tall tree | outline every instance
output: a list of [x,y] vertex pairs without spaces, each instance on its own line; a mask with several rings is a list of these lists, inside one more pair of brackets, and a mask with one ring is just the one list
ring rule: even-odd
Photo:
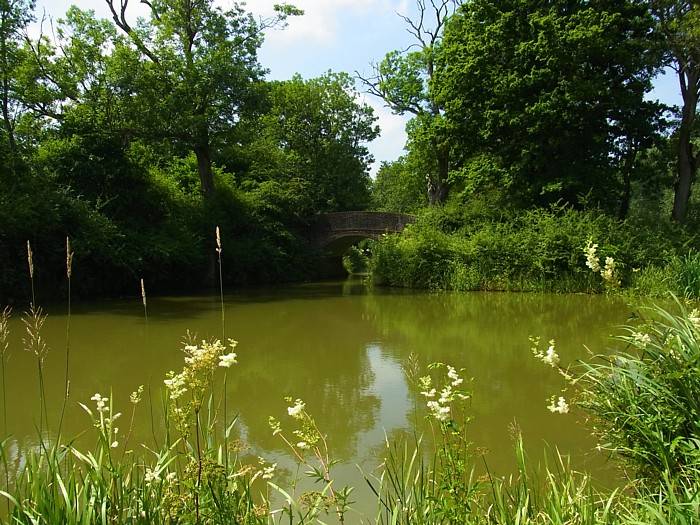
[[677,72],[683,103],[678,131],[677,172],[672,218],[680,223],[685,220],[692,187],[700,162],[700,151],[696,152],[692,141],[700,91],[700,6],[696,0],[651,0],[651,5],[658,22],[658,29],[664,40],[667,63]]
[[149,8],[149,19],[132,27],[127,17],[129,0],[106,0],[115,24],[128,38],[138,55],[137,72],[124,70],[127,80],[135,83],[126,95],[133,98],[132,115],[140,132],[176,142],[196,155],[202,193],[208,200],[215,192],[212,164],[215,150],[240,119],[247,106],[256,96],[256,86],[264,71],[257,61],[257,51],[261,44],[264,29],[283,23],[287,16],[301,14],[297,9],[285,4],[276,6],[276,16],[263,20],[256,19],[237,4],[225,11],[214,5],[213,0],[142,0]]
[[459,171],[455,172],[465,186],[496,185],[524,204],[545,204],[559,200],[580,205],[589,200],[612,207],[620,205],[620,175],[624,162],[634,162],[634,152],[651,138],[661,108],[644,100],[660,58],[650,38],[653,20],[647,9],[638,2],[623,0],[559,0],[548,2],[533,0],[470,0],[464,4],[449,21],[440,50],[435,87],[436,99],[444,105],[447,124],[454,142],[460,146]]
[[315,212],[363,209],[369,205],[369,168],[372,158],[366,145],[379,134],[373,109],[366,104],[358,102],[353,80],[346,73],[328,73],[320,77],[304,80],[298,75],[289,80],[269,84],[269,110],[255,123],[257,138],[246,148],[252,156],[249,177],[260,182],[273,181],[295,191],[303,191],[305,203],[299,211],[308,215]]
[[409,213],[415,212],[428,204],[423,182],[420,177],[419,172],[410,155],[401,157],[395,161],[390,163],[382,162],[372,186],[372,197],[374,209],[382,211],[402,212]]
[[450,147],[442,126],[443,106],[434,94],[433,85],[437,64],[435,58],[437,48],[440,44],[446,23],[457,7],[461,4],[461,0],[417,0],[418,15],[414,18],[402,16],[415,42],[406,50],[389,52],[379,65],[373,66],[373,75],[368,77],[357,74],[370,93],[381,98],[397,114],[414,116],[415,121],[409,130],[409,136],[416,146],[423,146],[423,153],[429,160],[425,165],[426,169],[425,176],[430,204],[437,204],[445,201],[448,194],[448,175],[450,167]]
[[[0,100],[2,115],[2,134],[9,150],[10,161],[8,168],[14,172],[18,158],[18,151],[15,130],[18,108],[18,97],[15,80],[17,70],[21,63],[22,34],[26,26],[31,20],[34,7],[34,0],[0,0]],[[0,145],[4,141],[0,140]]]

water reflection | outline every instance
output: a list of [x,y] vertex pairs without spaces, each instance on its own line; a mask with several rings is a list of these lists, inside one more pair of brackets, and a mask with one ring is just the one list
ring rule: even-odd
[[[285,420],[287,395],[302,398],[328,436],[335,457],[346,462],[338,467],[344,479],[358,487],[356,498],[369,498],[355,463],[369,472],[376,465],[387,435],[399,435],[410,427],[416,404],[424,402],[406,380],[402,365],[413,352],[423,365],[435,361],[449,362],[473,378],[473,443],[489,448],[488,464],[495,470],[509,470],[512,456],[508,428],[516,420],[534,457],[539,457],[543,440],[577,456],[577,464],[598,467],[601,460],[588,454],[594,443],[580,422],[582,415],[554,416],[545,409],[545,399],[562,387],[558,376],[532,358],[528,343],[529,334],[556,339],[564,363],[585,356],[584,344],[598,351],[608,345],[608,335],[629,316],[629,308],[619,301],[593,296],[490,293],[438,294],[381,289],[371,290],[359,279],[340,283],[323,283],[240,292],[226,296],[226,333],[238,340],[239,364],[229,372],[229,405],[239,412],[239,437],[250,445],[250,454],[267,456],[292,472],[295,466],[266,425],[269,414]],[[97,392],[113,396],[119,408],[127,407],[129,393],[142,383],[150,386],[156,438],[160,424],[160,390],[165,372],[181,368],[180,340],[188,329],[203,337],[221,334],[219,305],[214,297],[151,298],[148,324],[143,318],[139,299],[78,305],[72,321],[71,399],[63,435],[73,436],[91,428],[89,419],[78,406]],[[34,436],[38,415],[36,364],[31,355],[21,351],[21,322],[15,318],[11,324],[12,335],[8,382],[8,414],[10,434],[21,440]],[[50,420],[57,423],[62,397],[66,318],[59,312],[52,312],[44,328],[51,350],[46,362],[46,385]],[[153,440],[147,394],[134,439]]]

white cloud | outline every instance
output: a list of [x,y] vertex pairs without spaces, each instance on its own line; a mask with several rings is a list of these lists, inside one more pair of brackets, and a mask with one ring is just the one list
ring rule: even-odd
[[[353,15],[366,15],[379,16],[397,11],[404,11],[408,0],[290,0],[292,4],[304,11],[304,15],[290,18],[288,26],[284,31],[278,31],[269,33],[266,38],[272,45],[281,45],[302,41],[313,44],[328,44],[333,43],[345,16]],[[247,6],[253,13],[264,16],[269,16],[273,11],[272,6],[280,0],[259,0]]]

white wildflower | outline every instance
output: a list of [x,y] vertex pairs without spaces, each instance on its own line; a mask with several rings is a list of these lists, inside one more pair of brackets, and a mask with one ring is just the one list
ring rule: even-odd
[[228,368],[232,365],[237,363],[237,359],[236,361],[237,354],[232,352],[227,354],[221,355],[219,358],[219,366],[221,367]]
[[636,344],[642,348],[646,347],[651,341],[650,335],[646,333],[632,332],[632,336],[633,340]]
[[296,419],[303,419],[303,412],[305,408],[305,404],[302,400],[298,399],[295,402],[295,404],[287,409],[289,416],[290,416]]
[[596,252],[597,252],[598,244],[594,244],[590,239],[584,251],[586,258],[586,264],[593,272],[597,273],[601,271],[599,259]]
[[449,406],[442,405],[439,401],[428,401],[427,406],[431,412],[432,416],[441,421],[446,421],[449,417],[451,410]]
[[569,412],[569,406],[566,401],[564,397],[559,396],[557,401],[555,402],[554,396],[550,399],[550,404],[547,408],[553,413],[565,414]]
[[443,389],[440,394],[439,403],[444,404],[449,402],[452,401],[453,397],[453,393],[451,385],[446,385]]
[[267,467],[264,467],[262,473],[262,479],[266,479],[268,480],[273,478],[277,466],[277,462]]
[[452,367],[448,365],[448,374],[447,372],[448,377],[452,380],[452,386],[456,387],[460,385],[463,381],[463,380],[458,374],[456,370]]
[[177,399],[183,395],[187,391],[185,375],[182,373],[176,374],[172,371],[168,373],[168,379],[164,380],[164,384],[165,384],[169,392],[170,398],[173,400]]
[[153,470],[147,467],[144,479],[146,483],[150,485],[152,483],[158,482],[160,481],[160,477],[158,472]]
[[431,389],[426,391],[422,391],[421,394],[426,397],[431,398],[435,396],[436,394],[436,389],[434,388]]
[[177,478],[177,473],[175,472],[169,472],[166,476],[165,478],[166,482],[171,483],[173,483]]
[[117,448],[118,446],[118,441],[113,441],[110,446],[112,447],[110,448]]
[[135,405],[139,403],[141,400],[142,395],[144,390],[144,385],[140,385],[137,390],[131,393],[130,398],[130,402]]
[[98,392],[91,397],[91,400],[95,401],[96,403],[97,410],[100,412],[104,412],[108,410],[108,408],[106,405],[110,398],[101,396]]
[[311,447],[310,446],[307,442],[303,441],[301,441],[296,444],[297,449],[298,448],[303,450],[307,450]]
[[606,257],[605,266],[601,273],[602,278],[610,285],[615,286],[619,286],[620,284],[619,280],[615,277],[616,263],[612,257]]
[[550,344],[545,353],[541,358],[543,362],[553,367],[557,366],[560,360],[559,356],[555,350],[555,340],[550,340]]

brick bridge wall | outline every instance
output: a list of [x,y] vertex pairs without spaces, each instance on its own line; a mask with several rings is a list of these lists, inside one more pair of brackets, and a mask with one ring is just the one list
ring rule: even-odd
[[316,243],[320,246],[324,246],[334,240],[346,237],[377,237],[384,233],[396,233],[402,231],[406,225],[415,221],[415,217],[407,214],[387,212],[350,211],[321,214],[316,217],[313,232],[313,236]]

